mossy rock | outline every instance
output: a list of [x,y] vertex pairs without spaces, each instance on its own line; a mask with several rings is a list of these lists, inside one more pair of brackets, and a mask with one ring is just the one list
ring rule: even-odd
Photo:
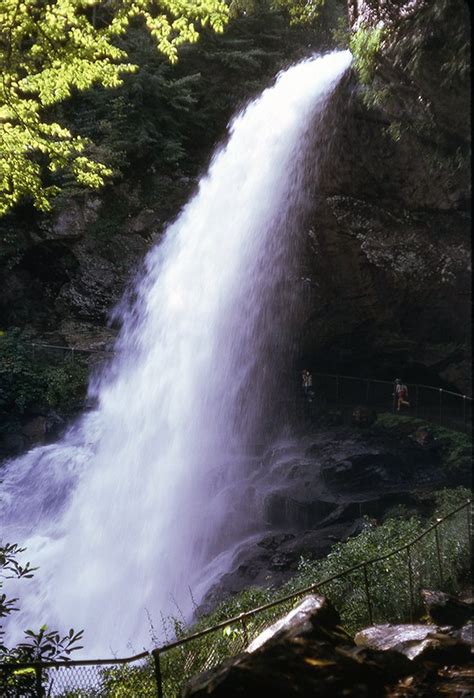
[[379,415],[373,428],[384,432],[397,433],[404,436],[414,437],[417,431],[421,428],[429,429],[435,443],[439,446],[441,463],[454,479],[453,484],[460,484],[468,481],[471,473],[472,455],[472,438],[466,434],[416,418],[388,413],[384,413]]

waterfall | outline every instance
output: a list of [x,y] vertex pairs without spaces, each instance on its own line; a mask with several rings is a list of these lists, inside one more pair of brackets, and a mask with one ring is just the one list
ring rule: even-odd
[[160,615],[183,613],[187,618],[218,576],[224,574],[237,547],[248,544],[262,525],[257,494],[246,478],[252,466],[252,443],[278,426],[278,400],[288,362],[295,289],[293,254],[307,201],[308,170],[313,188],[317,181],[316,156],[308,151],[316,130],[323,127],[324,106],[352,60],[347,50],[305,60],[284,72],[231,122],[226,142],[218,148],[196,192],[147,259],[145,275],[137,284],[133,309],[119,309],[123,324],[116,348],[116,357],[94,388],[98,406],[74,425],[59,443],[37,448],[4,466],[0,488],[0,512],[4,521],[2,540],[20,543],[28,549],[24,556],[39,568],[33,579],[12,583],[22,611],[13,615],[8,631],[11,640],[18,640],[25,627],[85,628],[86,655],[134,652],[150,645],[148,613],[159,631]]

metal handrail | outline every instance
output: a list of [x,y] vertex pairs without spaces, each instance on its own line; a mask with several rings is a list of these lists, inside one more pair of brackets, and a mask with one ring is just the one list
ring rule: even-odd
[[235,623],[281,604],[295,599],[304,594],[310,593],[320,587],[327,584],[336,579],[343,577],[369,565],[379,562],[395,555],[403,551],[412,546],[427,535],[434,529],[438,528],[444,521],[466,508],[471,504],[471,500],[467,499],[463,504],[439,519],[427,529],[414,539],[404,544],[400,547],[387,553],[362,562],[338,573],[276,600],[265,604],[238,615],[209,628],[158,648],[154,648],[151,652],[162,652],[166,651],[207,634],[211,632]]
[[[119,353],[114,349],[91,349],[81,348],[36,342],[28,342],[29,346],[43,348],[56,349],[73,353],[77,353],[92,354],[96,353],[113,355]],[[313,376],[318,376],[344,379],[349,380],[359,380],[365,382],[377,383],[389,385],[393,385],[393,381],[384,380],[360,376],[349,376],[341,374],[337,374],[317,372],[313,372]],[[448,390],[444,388],[422,384],[411,384],[415,387],[433,390],[465,399],[472,400],[472,396]]]
[[34,348],[37,347],[43,348],[58,349],[64,351],[68,351],[72,353],[87,353],[85,354],[102,353],[113,354],[118,353],[114,350],[103,349],[81,348],[49,344],[47,343],[29,342],[28,345]]
[[[159,656],[165,652],[205,636],[220,629],[243,622],[247,619],[279,605],[296,599],[305,594],[311,593],[334,580],[342,578],[363,568],[364,573],[370,620],[372,624],[368,581],[366,571],[368,566],[387,559],[406,550],[410,551],[411,547],[441,525],[447,520],[459,512],[471,506],[472,500],[468,499],[463,504],[444,515],[415,538],[397,548],[382,555],[368,559],[340,572],[290,594],[264,604],[214,625],[180,639],[127,658],[102,659],[98,660],[72,660],[41,662],[8,662],[3,664],[3,668],[31,668],[35,669],[112,664],[126,664],[152,655],[155,661],[159,661]],[[471,540],[470,522],[468,518],[468,526],[469,540]],[[440,554],[439,547],[437,547],[438,560],[440,564]],[[412,598],[412,591],[410,582],[410,592]],[[411,576],[409,563],[409,578]]]
[[[393,381],[384,380],[366,377],[356,376],[349,376],[341,374],[334,374],[317,372],[313,372],[313,376],[328,377],[337,379],[354,380],[358,380],[362,382],[378,383],[388,385],[393,385]],[[472,397],[462,393],[458,393],[439,387],[416,383],[412,383],[412,388],[422,388],[444,393],[450,394],[456,397],[467,399],[472,401]]]

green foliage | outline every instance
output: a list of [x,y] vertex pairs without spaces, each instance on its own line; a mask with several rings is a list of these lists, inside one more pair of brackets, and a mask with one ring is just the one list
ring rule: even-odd
[[118,44],[132,22],[144,24],[158,49],[172,63],[176,61],[178,46],[196,40],[202,27],[208,26],[215,31],[222,31],[227,18],[227,8],[223,0],[202,0],[198,3],[182,0],[160,0],[159,4],[146,0],[123,0],[105,7],[93,0],[24,0],[0,0],[0,66],[3,78],[0,84],[0,215],[5,213],[24,196],[31,196],[35,206],[41,210],[49,210],[51,198],[59,191],[57,172],[69,171],[81,185],[94,188],[100,187],[113,170],[87,154],[88,141],[51,119],[51,107],[96,84],[110,89],[122,85],[123,75],[136,70],[136,66],[128,61],[126,51]]
[[38,372],[32,361],[31,349],[28,345],[20,340],[20,331],[15,331],[0,336],[0,413],[14,412],[21,415],[25,413],[29,405],[41,401],[45,393],[46,387],[42,372]]
[[[3,627],[0,623],[0,661],[5,669],[8,665],[12,665],[11,671],[2,674],[2,678],[6,676],[5,683],[2,687],[2,696],[9,697],[36,695],[36,679],[34,670],[27,668],[14,668],[19,662],[29,662],[67,659],[72,652],[81,649],[79,644],[84,631],[75,632],[72,628],[64,637],[55,631],[50,631],[45,624],[36,632],[30,629],[24,631],[25,639],[14,647],[10,648],[5,645]],[[0,542],[0,620],[7,618],[10,614],[19,610],[16,606],[18,599],[8,597],[2,590],[5,579],[31,579],[36,568],[32,568],[29,562],[22,564],[17,559],[25,550],[16,544],[4,543]],[[47,682],[48,678],[47,672],[43,672],[43,682]]]
[[[115,181],[133,172],[133,182],[153,190],[157,180],[174,179],[174,191],[165,197],[164,216],[174,215],[190,191],[179,179],[195,177],[237,106],[261,90],[278,70],[291,61],[307,55],[310,48],[325,49],[334,45],[329,35],[343,11],[343,2],[314,3],[321,8],[316,22],[290,23],[289,12],[296,8],[292,2],[280,2],[277,7],[269,0],[254,0],[250,2],[230,3],[235,18],[227,24],[225,33],[216,33],[209,22],[195,22],[202,38],[196,45],[187,42],[179,46],[179,62],[171,63],[168,56],[156,50],[156,40],[150,33],[143,15],[136,16],[119,35],[110,35],[113,12],[93,2],[83,10],[80,22],[88,32],[103,32],[105,42],[121,53],[116,60],[105,57],[102,61],[113,74],[104,90],[100,74],[100,60],[93,58],[92,47],[84,51],[82,70],[86,77],[92,71],[88,86],[65,83],[70,89],[68,98],[38,106],[38,126],[29,126],[28,147],[4,150],[4,178],[0,177],[0,200],[5,202],[4,212],[23,196],[36,198],[36,207],[48,208],[59,192],[65,197],[79,194],[89,185],[95,186],[112,177]],[[211,5],[221,6],[218,0],[196,3],[182,0],[180,5],[202,13]],[[42,123],[60,125],[62,135],[41,136]],[[14,187],[9,182],[7,158],[16,158],[17,180]],[[62,65],[66,65],[74,46],[68,44],[66,38],[58,44],[65,57]],[[71,149],[60,153],[57,168],[52,165],[50,149]],[[0,137],[7,125],[0,121]],[[35,17],[43,16],[38,6]],[[48,141],[35,148],[40,139]],[[226,21],[227,8],[221,17]],[[120,1],[114,7],[127,5]],[[22,123],[13,123],[21,130]],[[6,188],[2,194],[1,180]],[[37,3],[43,8],[49,3]]]
[[349,46],[354,58],[354,65],[356,69],[361,83],[365,85],[370,85],[373,81],[376,73],[377,65],[377,58],[380,52],[384,35],[384,31],[381,27],[373,28],[362,26],[350,37]]
[[[25,551],[16,544],[0,543],[0,619],[7,617],[13,612],[19,610],[16,606],[18,598],[8,598],[5,593],[1,593],[4,584],[4,580],[10,578],[31,578],[35,569],[30,566],[30,562],[24,565],[20,564],[16,556]],[[4,634],[3,627],[0,625],[0,657],[8,651],[4,643]]]
[[341,49],[345,49],[348,48],[350,39],[350,33],[347,16],[343,15],[338,17],[336,21],[336,25],[332,32],[332,36],[336,46]]
[[85,388],[87,377],[87,367],[74,360],[68,359],[58,366],[49,366],[44,369],[44,377],[46,386],[45,397],[47,404],[52,407],[58,407],[80,401],[85,397]]
[[472,460],[472,440],[467,434],[443,427],[421,419],[403,415],[397,415],[389,413],[379,414],[374,427],[381,430],[409,436],[413,435],[419,427],[427,427],[433,435],[435,442],[439,447],[442,464],[451,475],[455,476],[469,473]]
[[[472,491],[462,486],[454,488],[445,488],[434,492],[435,504],[435,518],[442,517],[462,504],[463,502],[472,497]],[[467,517],[466,511],[463,516]]]
[[[193,182],[237,107],[258,94],[279,69],[307,54],[310,47],[329,47],[333,45],[329,37],[334,18],[322,16],[316,26],[290,25],[285,13],[272,10],[264,0],[255,0],[252,11],[231,20],[222,35],[203,29],[199,43],[181,47],[179,63],[172,65],[159,54],[150,38],[140,26],[131,27],[122,41],[128,56],[140,68],[136,73],[125,75],[122,86],[107,92],[95,87],[57,107],[57,118],[72,131],[78,131],[93,144],[98,158],[113,170],[115,179],[133,177],[134,187],[140,187],[137,204],[154,206],[160,200],[160,214],[165,218],[174,215],[187,197]],[[115,210],[122,203],[118,199],[93,228],[117,230]],[[64,194],[75,193],[75,182],[69,177]],[[133,212],[136,201],[126,201],[127,213]]]
[[229,5],[229,12],[232,17],[236,17],[254,14],[264,9],[266,11],[278,11],[286,13],[290,20],[291,24],[309,23],[318,18],[321,10],[324,6],[327,0],[230,0]]
[[31,344],[31,339],[28,333],[16,329],[0,335],[0,415],[1,421],[0,438],[8,432],[21,429],[21,421],[30,416],[36,415],[51,408],[59,409],[66,413],[75,411],[83,402],[86,392],[88,369],[87,364],[78,357],[56,355],[54,361],[50,355],[41,357]]
[[311,22],[318,17],[322,7],[324,6],[326,0],[273,0],[272,5],[275,9],[282,9],[288,11],[291,23],[303,23]]

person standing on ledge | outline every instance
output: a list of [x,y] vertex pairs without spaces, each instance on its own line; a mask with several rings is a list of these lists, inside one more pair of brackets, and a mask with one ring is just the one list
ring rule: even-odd
[[394,399],[396,406],[396,411],[400,411],[402,406],[410,407],[410,403],[408,401],[408,389],[406,385],[401,380],[400,378],[395,379]]
[[312,376],[311,372],[307,369],[303,369],[302,374],[302,385],[304,394],[309,403],[311,402],[314,395],[312,388]]

